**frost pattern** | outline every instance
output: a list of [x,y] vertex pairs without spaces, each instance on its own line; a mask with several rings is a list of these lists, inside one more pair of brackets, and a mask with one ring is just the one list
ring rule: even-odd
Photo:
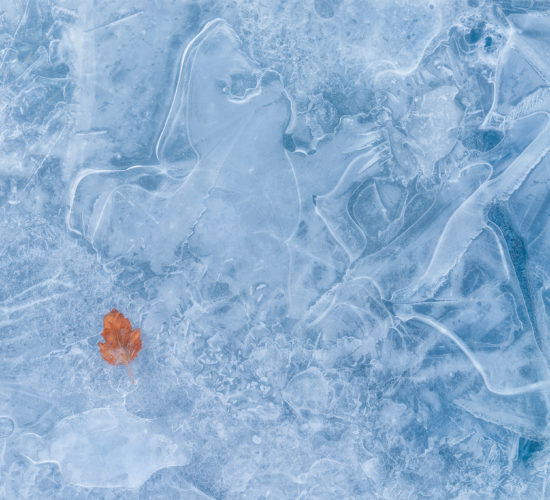
[[[0,497],[11,498],[436,498],[544,498],[547,494],[550,329],[550,163],[550,4],[544,0],[391,1],[319,0],[307,2],[147,2],[31,0],[4,5],[0,18],[0,150],[1,268],[0,297]],[[102,317],[114,307],[125,312],[142,332],[143,348],[135,362],[136,386],[96,355]]]

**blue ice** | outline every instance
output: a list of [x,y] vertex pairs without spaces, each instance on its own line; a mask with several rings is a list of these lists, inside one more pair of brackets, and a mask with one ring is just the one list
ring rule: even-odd
[[[543,0],[389,0],[385,2],[346,0],[248,2],[0,0],[0,499],[264,499],[547,498],[550,456],[550,258],[550,2]],[[106,364],[98,350],[103,316],[115,307],[140,328],[144,347],[133,363],[134,385],[123,367]]]

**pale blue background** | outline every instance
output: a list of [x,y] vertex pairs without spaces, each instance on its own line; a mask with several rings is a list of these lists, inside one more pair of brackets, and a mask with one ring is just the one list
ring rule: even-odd
[[[0,0],[0,499],[285,499],[548,498],[550,361],[550,163],[550,2],[539,0],[288,0],[240,1]],[[131,366],[137,382],[133,386],[124,367],[105,364],[97,349],[104,315],[115,306],[142,330],[143,349]]]

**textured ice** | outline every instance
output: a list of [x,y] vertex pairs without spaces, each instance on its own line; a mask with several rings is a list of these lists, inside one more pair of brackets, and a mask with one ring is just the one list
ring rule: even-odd
[[[0,0],[0,498],[218,499],[493,498],[548,498],[550,385],[550,3],[545,0],[389,0],[384,2],[341,0],[247,2]],[[109,366],[98,351],[103,315],[116,306],[142,331],[143,349],[132,365],[137,384],[133,385],[124,367]]]
[[[139,487],[152,473],[163,467],[183,465],[187,462],[186,453],[164,436],[155,431],[150,420],[140,419],[123,409],[112,409],[98,408],[61,420],[42,443],[39,436],[26,434],[22,436],[21,450],[33,463],[48,462],[58,463],[68,482],[83,486],[117,487],[126,486],[133,488]],[[96,456],[96,460],[89,459]]]

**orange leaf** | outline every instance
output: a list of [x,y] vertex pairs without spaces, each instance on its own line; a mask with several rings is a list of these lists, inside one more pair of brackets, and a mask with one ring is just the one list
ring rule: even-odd
[[133,384],[134,380],[129,364],[135,358],[142,347],[142,343],[139,329],[132,330],[131,322],[122,314],[114,309],[105,316],[103,321],[104,327],[102,334],[106,342],[98,344],[103,359],[112,365],[121,365],[125,363]]

